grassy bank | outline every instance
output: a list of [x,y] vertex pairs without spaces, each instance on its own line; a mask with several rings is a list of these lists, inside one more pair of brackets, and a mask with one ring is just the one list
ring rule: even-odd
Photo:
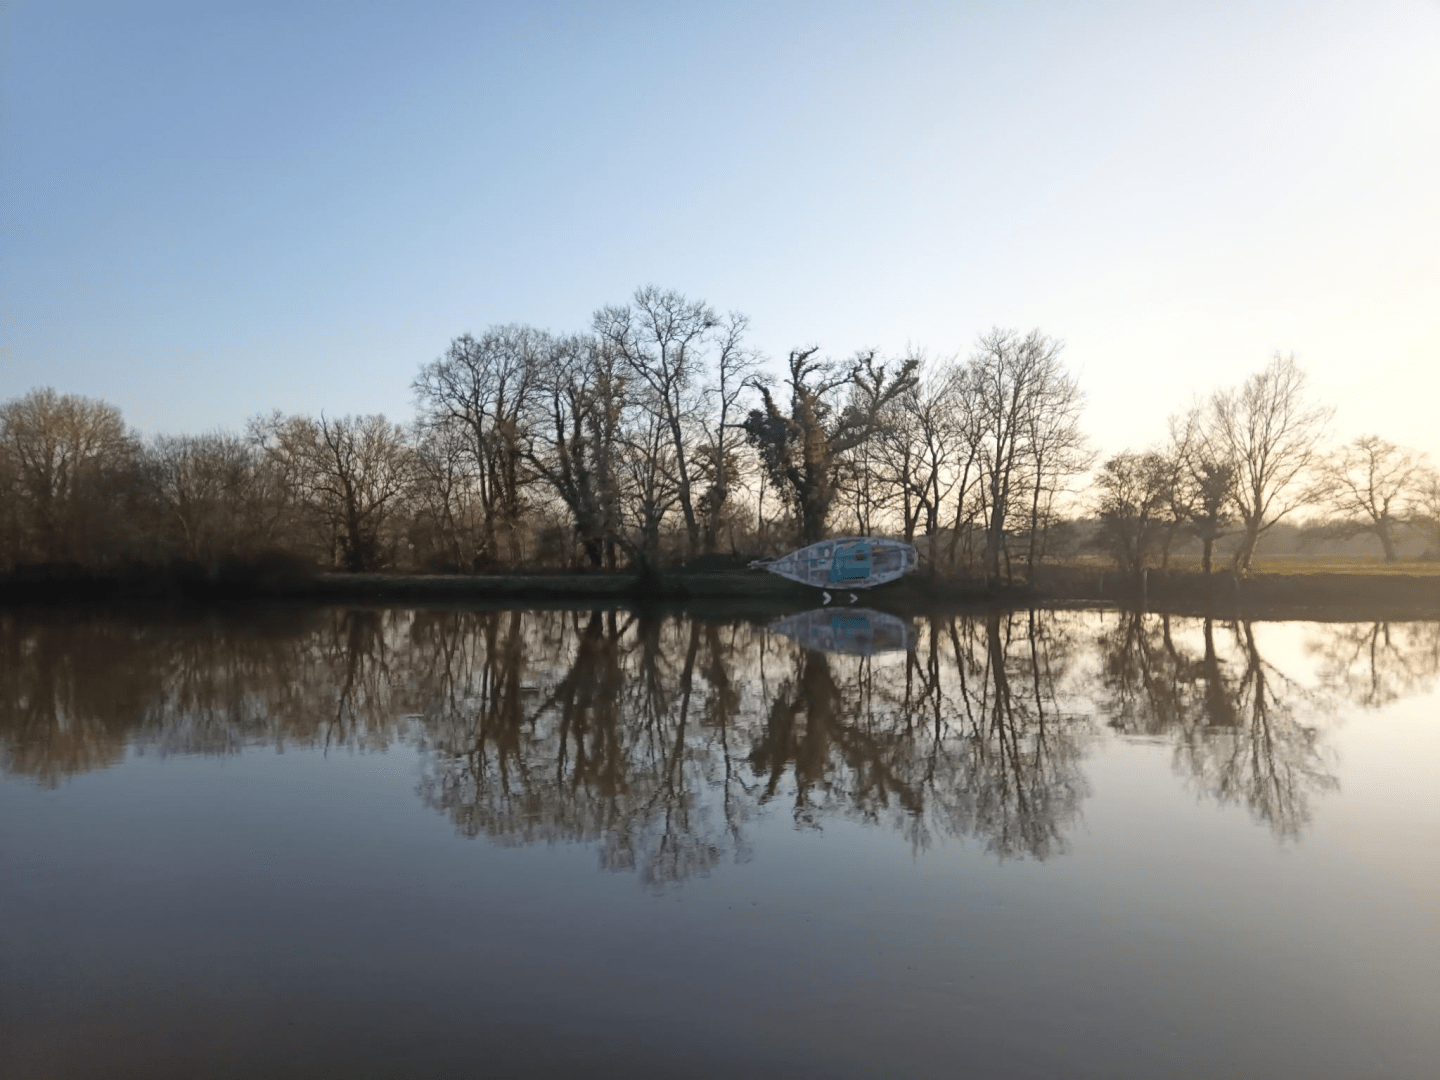
[[[675,572],[643,578],[630,574],[482,575],[468,576],[428,575],[321,575],[308,586],[307,595],[317,600],[395,603],[457,603],[636,606],[657,604],[690,609],[756,613],[801,610],[822,606],[823,591],[760,571],[734,570],[721,572]],[[914,577],[872,590],[830,590],[830,603],[840,606],[858,605],[879,606],[898,611],[921,611],[934,606],[937,598],[952,605],[989,599],[983,588],[964,582],[939,583]]]
[[[667,606],[708,613],[758,616],[820,607],[823,592],[766,573],[739,568],[674,571],[642,577],[630,573],[442,575],[318,573],[292,563],[270,562],[204,569],[192,566],[122,568],[102,574],[52,567],[0,579],[0,603],[31,604],[168,602],[221,603],[278,600],[301,603],[450,606],[603,607]],[[916,574],[876,589],[854,590],[854,604],[911,616],[991,605],[1120,606],[1231,618],[1440,618],[1440,569],[1433,564],[1392,564],[1377,572],[1370,564],[1328,565],[1316,561],[1303,570],[1296,564],[1243,577],[1182,571],[1121,574],[1110,568],[1082,564],[1044,568],[1033,589],[1024,585],[988,590],[980,582]],[[851,590],[833,589],[831,604],[851,606]]]
[[[1440,577],[1440,560],[1409,560],[1386,563],[1381,557],[1264,554],[1255,556],[1249,577],[1330,575],[1423,578]],[[1116,572],[1114,560],[1093,554],[1066,559],[1060,566],[1068,570],[1081,570],[1094,574]],[[1199,558],[1179,557],[1170,559],[1169,573],[1200,575],[1202,571]],[[1216,577],[1228,577],[1230,572],[1228,560],[1217,558],[1214,564]]]

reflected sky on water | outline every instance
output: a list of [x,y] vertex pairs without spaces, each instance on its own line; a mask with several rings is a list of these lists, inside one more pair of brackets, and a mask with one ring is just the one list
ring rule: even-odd
[[1013,1076],[1425,1076],[1440,1053],[1440,799],[1439,624],[1229,623],[1151,614],[1017,611],[918,620],[884,634],[913,643],[911,651],[824,650],[833,617],[819,629],[621,612],[298,610],[168,621],[62,614],[0,614],[0,1074],[22,1076],[267,1076],[702,1075],[947,1076],[964,1067]]

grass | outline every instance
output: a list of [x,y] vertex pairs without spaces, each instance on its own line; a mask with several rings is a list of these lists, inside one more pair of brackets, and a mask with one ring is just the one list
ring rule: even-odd
[[1418,577],[1440,577],[1440,561],[1398,561],[1386,564],[1383,559],[1346,556],[1288,556],[1269,555],[1256,557],[1252,562],[1252,572],[1258,574],[1291,575],[1321,574]]
[[[1256,555],[1252,561],[1251,574],[1287,576],[1325,574],[1356,576],[1416,577],[1440,577],[1440,561],[1401,561],[1386,563],[1381,557],[1331,556],[1302,555]],[[1112,572],[1116,570],[1113,558],[1099,555],[1083,555],[1064,560],[1060,565],[1097,572]],[[1169,571],[1177,573],[1201,573],[1201,563],[1197,557],[1171,557]],[[1229,573],[1230,565],[1229,558],[1215,558],[1212,569],[1217,573]]]

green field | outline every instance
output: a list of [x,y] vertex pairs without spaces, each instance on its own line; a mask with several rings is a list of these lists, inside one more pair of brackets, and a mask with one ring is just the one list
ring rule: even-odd
[[[1260,575],[1305,575],[1322,574],[1415,577],[1430,578],[1440,576],[1440,561],[1400,561],[1389,563],[1378,557],[1288,555],[1257,555],[1252,562],[1251,574]],[[1061,564],[1101,572],[1115,570],[1114,560],[1100,555],[1085,555],[1066,560]],[[1200,559],[1192,557],[1171,557],[1169,571],[1180,573],[1200,573]],[[1216,558],[1213,563],[1214,573],[1229,572],[1229,559]]]
[[1361,558],[1341,556],[1271,556],[1255,557],[1251,572],[1261,574],[1350,574],[1417,577],[1440,577],[1440,561],[1400,561],[1388,563],[1378,558]]

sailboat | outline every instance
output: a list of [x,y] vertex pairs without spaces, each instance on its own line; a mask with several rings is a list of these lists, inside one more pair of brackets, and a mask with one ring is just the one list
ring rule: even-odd
[[873,537],[840,537],[815,543],[774,560],[758,560],[750,564],[751,568],[762,569],[800,583],[821,588],[862,589],[894,581],[917,567],[918,557],[915,547],[905,542]]

